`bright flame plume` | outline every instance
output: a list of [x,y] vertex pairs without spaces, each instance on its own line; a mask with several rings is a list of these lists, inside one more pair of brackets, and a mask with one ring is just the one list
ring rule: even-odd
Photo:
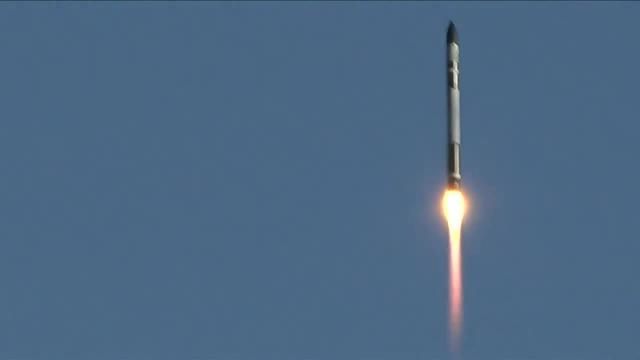
[[442,203],[444,215],[448,223],[450,251],[449,266],[450,281],[449,282],[449,316],[450,346],[453,353],[458,353],[461,336],[463,295],[462,278],[461,237],[461,230],[466,208],[466,202],[463,194],[458,190],[447,190],[443,197]]

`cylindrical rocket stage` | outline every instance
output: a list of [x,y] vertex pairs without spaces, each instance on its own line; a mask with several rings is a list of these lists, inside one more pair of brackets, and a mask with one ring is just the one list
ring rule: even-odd
[[448,121],[447,154],[448,159],[447,164],[447,180],[449,189],[459,189],[461,184],[460,157],[460,102],[459,79],[459,47],[457,31],[453,22],[450,22],[447,32],[447,95],[447,117]]

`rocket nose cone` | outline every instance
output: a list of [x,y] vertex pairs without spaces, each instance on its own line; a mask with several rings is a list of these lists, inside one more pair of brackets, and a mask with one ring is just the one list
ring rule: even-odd
[[447,32],[447,43],[458,43],[458,37],[456,28],[453,22],[451,21],[450,20]]

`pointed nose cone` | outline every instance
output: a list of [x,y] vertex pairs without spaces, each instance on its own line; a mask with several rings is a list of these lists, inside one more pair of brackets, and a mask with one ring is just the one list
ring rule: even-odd
[[458,43],[458,37],[456,28],[453,22],[451,21],[450,20],[447,32],[447,43]]

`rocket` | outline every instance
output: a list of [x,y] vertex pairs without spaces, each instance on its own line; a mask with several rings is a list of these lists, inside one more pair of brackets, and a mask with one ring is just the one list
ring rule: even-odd
[[449,22],[447,33],[447,120],[448,133],[447,134],[447,175],[448,189],[459,189],[461,185],[460,158],[460,102],[459,79],[459,45],[457,31],[453,22]]

